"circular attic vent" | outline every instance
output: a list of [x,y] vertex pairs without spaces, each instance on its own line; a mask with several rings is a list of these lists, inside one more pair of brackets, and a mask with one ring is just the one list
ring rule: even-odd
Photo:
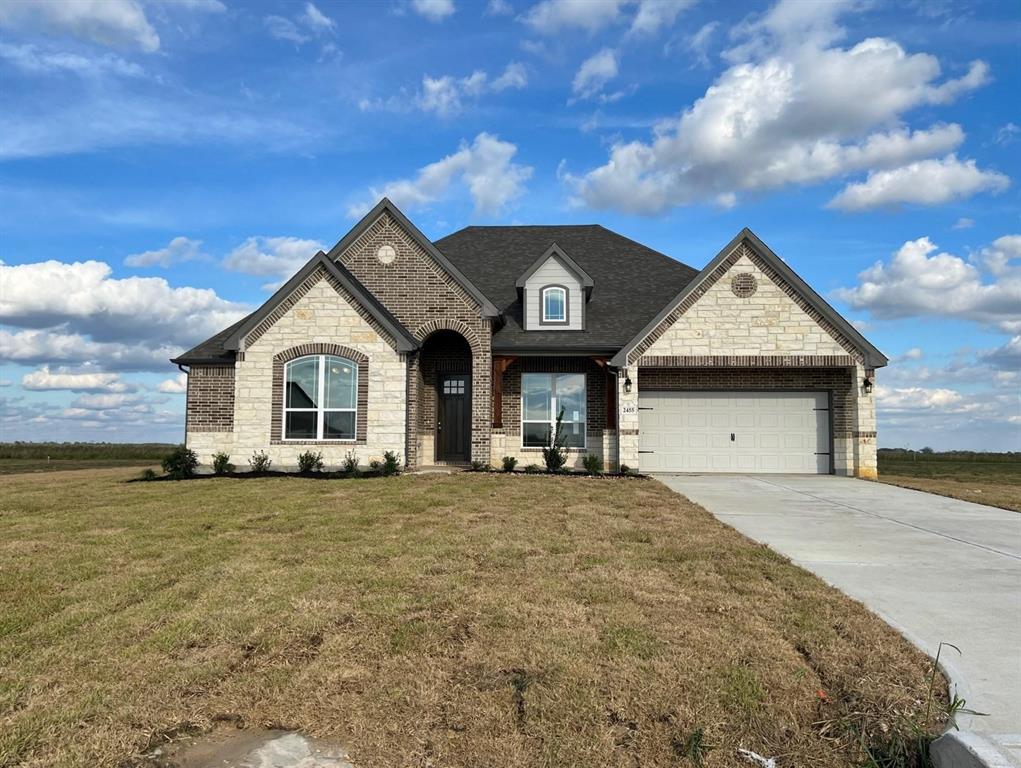
[[382,264],[387,265],[391,264],[396,258],[396,251],[391,245],[381,245],[376,252],[376,257]]
[[748,298],[755,294],[757,289],[757,282],[754,276],[749,273],[741,273],[734,276],[731,281],[731,289],[735,296],[742,298]]

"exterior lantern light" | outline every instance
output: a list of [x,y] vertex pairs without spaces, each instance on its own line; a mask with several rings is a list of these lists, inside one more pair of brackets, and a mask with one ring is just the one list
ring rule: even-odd
[[866,375],[863,381],[863,392],[866,394],[871,394],[873,390],[874,385],[874,381],[872,377],[868,375]]
[[632,390],[633,383],[629,375],[627,370],[625,368],[625,377],[623,385],[623,389],[626,394],[631,394]]

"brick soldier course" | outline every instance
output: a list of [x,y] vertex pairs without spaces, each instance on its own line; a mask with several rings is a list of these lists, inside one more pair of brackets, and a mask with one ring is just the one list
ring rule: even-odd
[[[388,200],[383,200],[329,252],[318,254],[258,311],[174,360],[188,370],[186,440],[207,467],[214,451],[227,451],[240,468],[254,451],[265,450],[279,468],[293,467],[306,445],[322,451],[327,465],[337,466],[352,450],[363,464],[391,450],[400,453],[410,468],[437,463],[437,401],[442,374],[470,374],[469,459],[497,465],[503,456],[515,456],[521,465],[541,462],[541,449],[521,446],[521,378],[526,372],[584,373],[586,385],[586,448],[569,451],[569,465],[578,466],[586,452],[600,455],[608,469],[623,463],[640,470],[639,391],[824,391],[829,393],[833,472],[874,477],[876,430],[873,391],[875,371],[888,361],[748,230],[743,231],[700,272],[598,226],[550,227],[470,227],[432,243]],[[356,433],[352,440],[290,440],[283,432],[285,364],[306,355],[332,355],[349,359],[358,370]],[[585,302],[583,328],[524,328],[522,296],[543,287],[528,282],[555,271],[535,268],[546,253],[559,260],[559,274],[574,270],[585,293],[567,299]]]

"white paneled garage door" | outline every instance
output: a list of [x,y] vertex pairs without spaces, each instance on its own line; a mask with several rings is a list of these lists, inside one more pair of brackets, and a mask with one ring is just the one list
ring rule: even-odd
[[652,391],[639,393],[640,467],[643,472],[829,473],[830,469],[830,445],[828,395],[824,392],[741,392],[737,391],[669,392]]

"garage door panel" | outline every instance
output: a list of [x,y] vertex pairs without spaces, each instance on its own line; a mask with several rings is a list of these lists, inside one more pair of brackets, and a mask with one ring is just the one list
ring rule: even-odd
[[830,465],[829,449],[830,433],[827,393],[822,392],[642,392],[639,396],[641,410],[639,415],[641,466],[646,471],[828,473]]

